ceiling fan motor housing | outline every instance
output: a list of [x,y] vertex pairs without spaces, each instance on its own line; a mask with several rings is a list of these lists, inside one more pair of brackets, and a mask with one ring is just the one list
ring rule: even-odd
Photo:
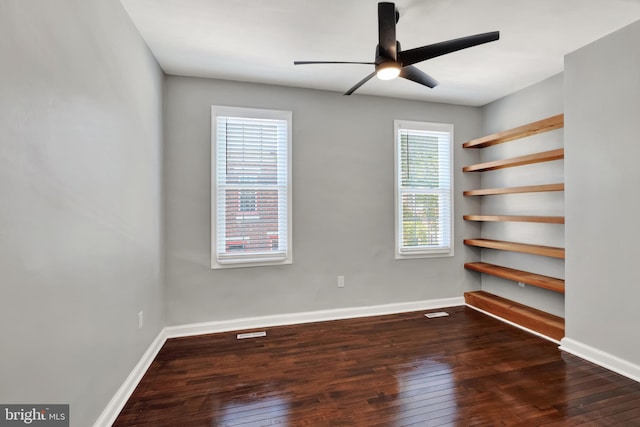
[[375,70],[347,91],[344,95],[350,95],[376,75],[381,79],[388,80],[398,77],[432,88],[438,85],[437,81],[423,71],[413,65],[440,56],[478,45],[498,40],[500,32],[496,31],[459,38],[402,51],[399,43],[396,38],[396,24],[400,17],[394,3],[381,1],[378,5],[378,34],[379,38],[376,49],[374,62],[316,61],[295,61],[294,65],[309,64],[363,64],[374,65]]

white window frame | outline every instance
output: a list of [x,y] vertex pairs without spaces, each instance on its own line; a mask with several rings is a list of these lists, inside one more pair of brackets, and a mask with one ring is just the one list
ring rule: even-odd
[[[292,147],[292,112],[288,111],[212,105],[211,157],[211,263],[212,269],[219,269],[289,264],[293,263],[292,238]],[[285,256],[274,256],[264,255],[250,256],[244,255],[220,257],[218,253],[218,232],[217,209],[220,202],[217,196],[218,192],[217,171],[217,119],[220,116],[237,117],[259,119],[286,120],[287,124],[287,156],[286,174],[287,178],[286,189],[286,232],[287,244]]]
[[[454,195],[453,190],[454,184],[453,169],[454,159],[453,155],[454,129],[453,124],[398,120],[394,120],[394,174],[395,180],[394,184],[395,194],[395,259],[407,259],[441,257],[449,257],[454,255]],[[403,247],[402,238],[403,234],[402,225],[402,194],[406,192],[410,193],[415,192],[401,188],[401,177],[400,130],[411,130],[449,133],[449,150],[448,154],[449,162],[449,188],[447,192],[449,196],[449,211],[448,220],[449,226],[447,247],[433,247],[421,246],[414,248]],[[419,189],[428,194],[432,189]]]

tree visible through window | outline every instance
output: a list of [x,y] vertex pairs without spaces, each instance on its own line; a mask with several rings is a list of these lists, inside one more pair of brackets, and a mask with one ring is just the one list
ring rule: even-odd
[[453,125],[417,122],[395,121],[396,149],[396,258],[436,255],[452,255],[451,239],[452,233],[452,202],[451,198],[452,182],[452,165],[451,146]]
[[403,214],[403,225],[402,242],[404,247],[418,247],[426,245],[429,246],[438,245],[441,232],[441,226],[439,218],[439,199],[436,195],[412,194],[410,195],[404,195],[402,202]]
[[228,107],[213,107],[213,195],[213,212],[212,267],[217,268],[291,262],[290,233],[290,133],[291,113],[267,110],[244,109]]

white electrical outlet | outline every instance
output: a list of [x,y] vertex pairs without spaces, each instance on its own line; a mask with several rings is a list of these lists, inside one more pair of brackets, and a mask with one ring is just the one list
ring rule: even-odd
[[143,311],[140,311],[138,314],[138,326],[140,330],[143,326],[144,320],[144,315]]
[[344,276],[338,276],[337,280],[339,289],[340,288],[342,288],[346,285],[345,284]]

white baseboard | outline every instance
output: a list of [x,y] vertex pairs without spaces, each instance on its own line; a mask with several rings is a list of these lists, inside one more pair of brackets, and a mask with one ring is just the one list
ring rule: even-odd
[[315,311],[246,318],[166,327],[167,338],[171,338],[252,329],[335,320],[383,315],[464,305],[463,296],[454,298],[440,299],[370,306]]
[[117,417],[167,339],[173,338],[250,329],[255,329],[278,326],[354,318],[392,314],[464,305],[464,297],[451,298],[389,304],[364,307],[358,307],[307,312],[247,318],[165,327],[154,340],[109,403],[96,422],[93,427],[110,427]]
[[487,315],[510,325],[542,338],[555,343],[556,344],[560,344],[560,341],[557,340],[545,335],[508,320],[494,314],[478,308],[472,305],[466,304],[466,306]]
[[118,390],[95,423],[93,427],[110,427],[115,421],[122,409],[155,358],[166,340],[165,330],[163,328],[142,356],[122,385]]
[[566,337],[561,340],[560,349],[610,370],[633,380],[640,382],[640,365],[635,364],[608,353],[575,340]]

